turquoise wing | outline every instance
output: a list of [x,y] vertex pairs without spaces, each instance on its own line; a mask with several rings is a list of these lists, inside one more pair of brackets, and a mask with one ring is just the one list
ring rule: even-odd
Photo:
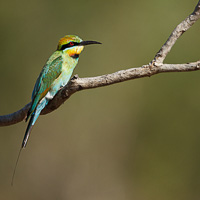
[[62,56],[58,56],[60,57],[57,57],[51,61],[51,60],[47,62],[47,63],[43,68],[37,80],[32,93],[32,103],[30,108],[28,112],[26,121],[27,121],[29,117],[34,111],[40,101],[47,93],[51,87],[52,84],[54,80],[58,78],[61,73],[62,69],[62,65],[63,61]]

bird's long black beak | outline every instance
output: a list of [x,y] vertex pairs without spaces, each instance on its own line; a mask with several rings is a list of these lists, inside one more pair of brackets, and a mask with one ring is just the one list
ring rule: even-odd
[[95,41],[83,41],[79,43],[80,46],[84,46],[94,44],[102,44],[102,43]]

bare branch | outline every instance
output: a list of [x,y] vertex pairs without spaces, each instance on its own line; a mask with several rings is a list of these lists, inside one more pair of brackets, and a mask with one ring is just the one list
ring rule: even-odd
[[184,72],[200,70],[200,61],[197,62],[196,62],[185,64],[163,64],[159,66],[151,65],[145,65],[141,67],[137,68],[131,68],[126,70],[122,70],[114,73],[95,77],[84,78],[80,78],[76,77],[71,80],[67,86],[66,86],[60,91],[58,93],[54,98],[46,107],[42,113],[42,114],[46,114],[56,109],[61,105],[73,94],[78,91],[88,89],[92,89],[94,88],[106,86],[114,84],[121,82],[127,81],[132,79],[136,79],[145,77],[149,77],[156,74],[160,73],[169,72]]
[[21,109],[11,114],[0,116],[0,126],[7,126],[15,124],[20,122],[24,120],[31,105],[31,103],[28,104]]
[[[98,77],[80,78],[76,76],[72,78],[68,85],[61,89],[51,102],[50,101],[41,114],[43,115],[51,112],[55,110],[59,107],[73,94],[78,91],[82,90],[89,89],[106,86],[117,83],[139,78],[145,77],[149,77],[156,74],[160,73],[169,72],[184,72],[200,70],[200,61],[192,63],[184,64],[163,64],[159,66],[145,65],[141,67],[137,68],[133,68],[125,70],[123,70],[110,74],[99,76]],[[18,123],[26,118],[26,115],[31,103],[28,103],[25,107],[18,111],[14,113],[8,115],[0,116],[0,126],[6,126]]]
[[[183,21],[176,27],[166,42],[161,48],[152,61],[148,65],[144,65],[138,68],[131,68],[126,70],[122,70],[114,73],[95,77],[83,78],[79,78],[78,76],[74,76],[68,84],[57,93],[57,94],[49,103],[44,109],[41,114],[43,115],[51,112],[55,110],[59,107],[73,94],[78,91],[111,85],[116,83],[123,82],[128,80],[151,76],[159,73],[170,72],[182,72],[195,71],[200,69],[200,60],[196,62],[184,64],[163,64],[164,60],[179,37],[193,25],[200,17],[200,1],[199,1],[193,13],[191,14]],[[14,113],[8,115],[0,116],[0,126],[7,126],[18,123],[26,118],[27,111],[30,107],[31,103],[28,103],[25,107]]]
[[157,63],[157,66],[159,63],[163,63],[163,62],[173,46],[179,37],[191,27],[200,17],[200,1],[199,1],[193,12],[183,21],[177,26],[171,34],[167,41],[165,43],[157,53],[152,61],[153,62]]

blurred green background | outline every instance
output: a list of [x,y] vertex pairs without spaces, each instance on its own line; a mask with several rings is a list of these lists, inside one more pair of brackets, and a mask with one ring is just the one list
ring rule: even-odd
[[[10,185],[15,163],[27,124],[22,122],[12,126],[0,128],[0,199],[58,200],[134,200],[183,200],[200,198],[200,132],[199,127],[200,103],[200,72],[189,73],[168,73],[126,82],[102,88],[79,92],[72,96],[66,103],[53,113],[40,117],[33,130],[26,149],[22,152],[15,178],[14,187]],[[0,58],[1,62],[0,69],[0,115],[9,114],[21,108],[30,101],[32,90],[38,75],[47,59],[56,48],[59,39],[67,34],[75,34],[86,40],[96,40],[102,42],[102,46],[91,46],[86,48],[80,57],[79,63],[74,73],[82,77],[96,76],[149,63],[175,27],[179,23],[192,12],[198,1],[194,0],[173,0],[164,1],[156,0],[148,1],[124,0],[70,1],[64,0],[51,1],[1,0],[0,5]],[[185,63],[199,60],[200,26],[200,20],[179,39],[165,61],[167,63]]]

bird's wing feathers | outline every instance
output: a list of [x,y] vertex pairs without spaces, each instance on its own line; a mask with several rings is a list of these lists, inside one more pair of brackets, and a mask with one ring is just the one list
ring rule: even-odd
[[53,59],[53,60],[50,58],[47,63],[43,68],[36,82],[32,95],[32,104],[30,109],[27,115],[27,121],[29,117],[33,112],[37,106],[39,102],[47,93],[51,87],[52,84],[54,80],[58,78],[61,73],[62,67],[62,63],[63,61],[62,56],[59,56]]

